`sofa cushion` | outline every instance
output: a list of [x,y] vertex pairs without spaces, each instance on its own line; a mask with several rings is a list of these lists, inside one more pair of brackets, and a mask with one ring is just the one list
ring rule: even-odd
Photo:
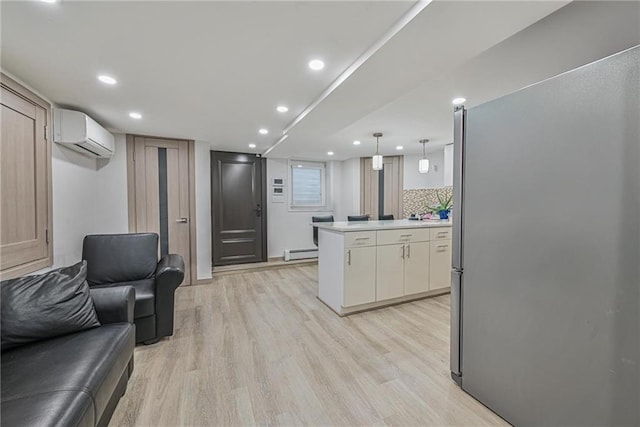
[[[135,340],[134,326],[129,323],[112,323],[96,328],[24,345],[4,352],[1,359],[1,393],[3,426],[5,418],[12,419],[12,408],[20,409],[20,405],[12,404],[5,406],[5,402],[11,402],[31,396],[39,396],[38,399],[46,399],[46,393],[53,400],[64,398],[53,392],[64,391],[84,392],[89,395],[94,405],[93,420],[99,420],[120,379],[133,355]],[[49,407],[52,403],[42,407]],[[39,409],[34,406],[34,411]]]
[[43,426],[49,426],[53,425],[60,426],[94,427],[96,425],[95,414],[92,398],[86,391],[76,390],[63,390],[47,392],[31,396],[20,397],[2,402],[1,424],[5,426],[20,427]]
[[72,266],[59,269],[40,275],[26,276],[1,282],[1,307],[0,322],[2,351],[27,343],[95,327],[100,325],[95,311],[86,280],[87,268],[83,261]]
[[89,235],[84,238],[83,244],[82,257],[88,264],[88,272],[87,279],[90,285],[99,285],[148,279],[154,276],[158,261],[158,235],[154,233],[135,233],[131,234]]

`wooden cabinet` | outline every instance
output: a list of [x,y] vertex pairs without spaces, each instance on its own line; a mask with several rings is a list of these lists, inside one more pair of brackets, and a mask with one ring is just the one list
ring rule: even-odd
[[376,246],[358,247],[347,249],[345,253],[344,280],[344,299],[343,306],[347,307],[362,304],[373,302],[376,300]]
[[401,244],[392,245],[378,246],[377,251],[376,296],[376,301],[381,301],[404,296],[404,259],[405,245]]
[[51,183],[51,146],[49,126],[50,104],[5,75],[0,73],[0,119],[1,125],[0,146],[0,213],[0,279],[8,279],[44,268],[52,264],[52,254],[51,231],[52,226]]
[[451,253],[450,227],[425,227],[407,228],[403,227],[396,229],[371,230],[343,232],[335,230],[319,228],[319,277],[318,298],[340,315],[348,314],[389,304],[413,300],[427,296],[433,296],[446,292],[450,285]]
[[417,242],[415,243],[409,243],[405,245],[404,282],[404,295],[409,295],[429,291],[430,251],[430,242]]
[[412,243],[377,246],[376,302],[429,291],[429,273],[430,255],[429,242],[416,242]]
[[430,261],[429,284],[429,290],[431,291],[450,287],[451,257],[451,240],[437,240],[429,242],[430,248]]
[[362,232],[355,232],[349,233],[345,236],[344,241],[345,247],[349,248],[353,247],[372,246],[376,246],[376,232],[372,231],[366,231]]
[[414,242],[430,241],[430,229],[401,229],[399,230],[383,230],[377,232],[377,245],[383,245],[396,244]]

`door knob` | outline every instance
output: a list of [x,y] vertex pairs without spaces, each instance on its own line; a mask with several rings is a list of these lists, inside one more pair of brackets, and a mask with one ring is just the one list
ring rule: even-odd
[[178,223],[187,223],[188,221],[188,219],[184,217],[180,218],[175,221]]

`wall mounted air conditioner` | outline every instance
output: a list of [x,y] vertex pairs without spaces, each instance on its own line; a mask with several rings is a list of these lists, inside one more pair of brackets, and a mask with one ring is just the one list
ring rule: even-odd
[[58,143],[93,158],[108,158],[113,155],[115,147],[114,136],[91,118],[82,112],[64,109],[54,108],[54,142]]

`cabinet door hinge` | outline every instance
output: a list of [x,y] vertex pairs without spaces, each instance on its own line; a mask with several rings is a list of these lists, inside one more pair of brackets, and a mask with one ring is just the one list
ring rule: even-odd
[[49,239],[49,232],[47,228],[45,231],[45,238],[46,244],[49,244],[50,240]]

